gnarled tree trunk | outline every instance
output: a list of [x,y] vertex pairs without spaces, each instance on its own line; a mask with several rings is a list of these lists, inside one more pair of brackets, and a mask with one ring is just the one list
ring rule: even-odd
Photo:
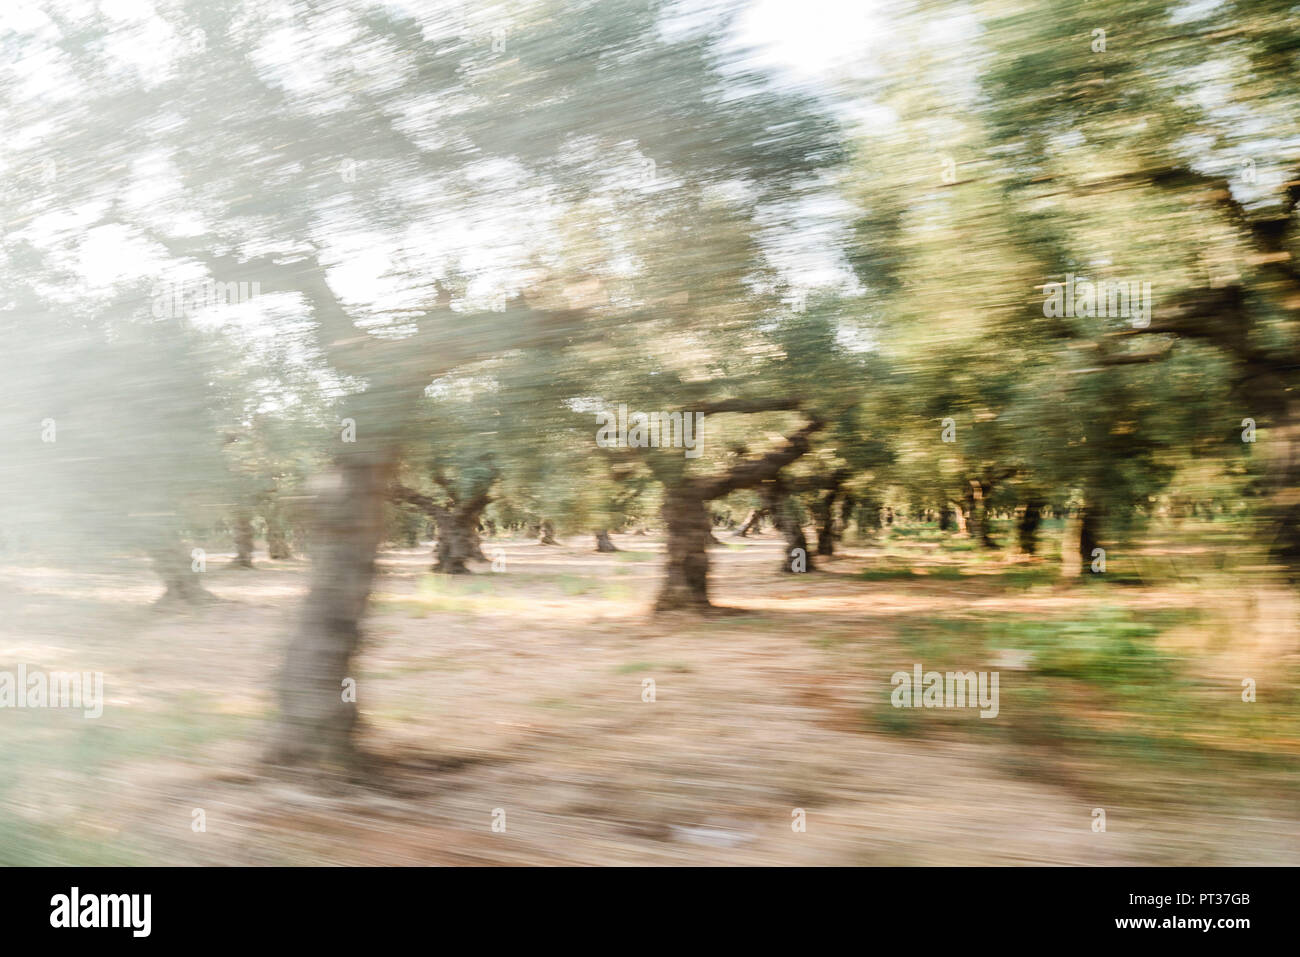
[[[705,478],[680,476],[676,482],[665,486],[665,500],[661,512],[666,527],[668,552],[665,577],[655,608],[660,611],[679,609],[704,610],[710,607],[708,592],[708,547],[713,533],[707,503],[737,490],[755,487],[776,477],[781,469],[806,454],[810,447],[810,438],[825,425],[820,418],[812,415],[810,423],[788,438],[786,445],[757,459],[742,461],[720,476]],[[706,412],[742,411],[747,412],[792,408],[790,404],[728,400],[707,406]]]
[[781,567],[782,572],[808,571],[813,570],[812,557],[809,553],[808,544],[800,520],[801,516],[798,502],[778,477],[762,486],[763,497],[775,525],[784,538],[784,543]]
[[1289,579],[1293,581],[1300,579],[1300,400],[1292,399],[1281,403],[1265,438],[1267,502],[1264,513],[1271,557],[1283,566]]
[[837,536],[835,521],[834,506],[842,485],[849,473],[845,470],[837,470],[835,473],[821,480],[824,487],[823,493],[817,504],[816,513],[818,524],[818,544],[817,551],[819,555],[830,556],[834,554],[834,543]]
[[1020,552],[1025,555],[1036,555],[1038,531],[1041,523],[1042,503],[1032,500],[1025,505],[1018,522],[1018,544]]
[[841,501],[840,510],[840,532],[841,538],[845,532],[847,532],[851,524],[854,520],[857,507],[857,501],[852,493],[846,493]]
[[997,543],[992,539],[989,524],[989,515],[987,507],[987,498],[991,490],[990,483],[973,479],[968,482],[966,493],[966,504],[968,512],[967,526],[971,539],[984,548],[997,548]]
[[264,511],[263,516],[266,526],[266,533],[268,549],[268,557],[273,560],[287,560],[293,557],[289,542],[288,529],[277,507],[273,506]]
[[252,569],[253,565],[255,539],[252,518],[249,512],[241,509],[235,516],[234,525],[234,537],[237,554],[235,564],[239,567]]
[[1084,506],[1074,510],[1067,516],[1062,543],[1062,576],[1068,578],[1077,577],[1090,573],[1094,560],[1093,551],[1100,547],[1101,513],[1099,508],[1085,499]]
[[761,525],[763,518],[766,513],[766,509],[760,508],[755,508],[750,511],[744,521],[734,533],[735,537],[747,537],[751,531],[757,532]]
[[656,604],[656,610],[702,610],[710,607],[708,592],[708,547],[711,536],[711,525],[704,498],[693,482],[667,491],[661,513],[665,525],[667,556],[664,579]]
[[432,571],[445,574],[469,574],[470,570],[466,563],[470,560],[487,561],[481,550],[481,542],[478,530],[481,515],[491,500],[489,493],[495,474],[475,488],[471,497],[449,508],[431,506],[438,529],[438,538],[435,549],[435,564]]
[[597,552],[615,552],[619,551],[610,538],[609,533],[607,529],[599,529],[595,531],[596,549]]
[[349,671],[360,642],[360,624],[374,580],[376,555],[385,533],[384,504],[393,470],[391,459],[377,453],[340,461],[323,485],[316,509],[310,587],[299,624],[290,641],[279,682],[280,722],[268,756],[274,763],[287,765],[340,766],[349,764],[354,752],[353,733],[357,717],[355,698],[345,693],[345,679],[357,677]]
[[441,574],[469,574],[470,570],[465,563],[473,557],[474,544],[471,535],[471,530],[455,509],[437,507],[434,512],[434,518],[437,528],[437,538],[434,551],[435,562],[431,570]]
[[202,571],[194,571],[193,549],[189,546],[177,541],[154,543],[148,550],[155,572],[163,582],[166,589],[157,604],[182,604],[193,605],[213,600],[214,596],[203,587],[201,580]]
[[938,529],[941,531],[951,531],[955,526],[955,522],[952,508],[946,501],[938,511]]

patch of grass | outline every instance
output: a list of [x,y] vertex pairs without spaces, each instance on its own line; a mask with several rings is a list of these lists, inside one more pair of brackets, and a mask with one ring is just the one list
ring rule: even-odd
[[1053,564],[1022,565],[1009,568],[1000,576],[1002,582],[1009,588],[1028,589],[1039,586],[1053,585],[1060,580],[1060,566]]
[[40,825],[5,814],[0,814],[0,867],[60,866],[101,867],[110,866],[140,866],[151,862],[141,853],[122,843],[106,841],[88,834],[79,834],[67,828],[50,825]]
[[554,582],[566,596],[586,595],[600,588],[600,582],[596,580],[582,576],[571,574],[562,574],[555,577]]
[[602,597],[606,600],[619,602],[628,601],[636,596],[636,591],[630,583],[621,581],[604,583],[602,590]]
[[692,669],[687,665],[679,663],[634,662],[615,667],[614,673],[621,675],[652,672],[667,673],[691,673]]
[[925,530],[923,526],[904,526],[895,524],[889,527],[889,530],[893,536],[905,538],[914,537],[920,537]]
[[911,580],[916,577],[910,569],[903,568],[881,569],[874,568],[864,570],[858,573],[857,577],[864,581],[874,582],[904,580]]
[[[970,721],[974,709],[894,709],[886,705],[869,710],[868,725],[884,731],[903,733],[927,732],[998,735],[1020,745],[1043,749],[1064,779],[1080,780],[1079,768],[1089,768],[1133,792],[1159,788],[1154,771],[1176,776],[1239,780],[1244,789],[1266,781],[1284,794],[1293,794],[1300,781],[1293,743],[1300,735],[1300,693],[1290,678],[1273,701],[1242,705],[1237,683],[1192,678],[1185,663],[1161,650],[1160,633],[1201,619],[1198,609],[1138,610],[1104,603],[1084,617],[1037,619],[1008,615],[911,621],[899,635],[905,650],[898,663],[920,662],[926,671],[1000,671],[1000,713],[997,719]],[[1003,648],[1025,654],[1023,669],[995,665]]]
[[0,737],[0,749],[6,756],[6,774],[0,782],[0,794],[24,773],[66,772],[80,776],[95,776],[115,762],[164,757],[185,758],[211,744],[247,735],[258,719],[251,716],[217,711],[212,699],[196,695],[181,695],[164,711],[106,711],[103,720],[84,720],[79,712],[38,711],[17,714]]
[[959,565],[930,565],[928,566],[880,568],[865,569],[856,576],[861,580],[874,582],[907,580],[912,581],[934,580],[941,581],[957,581],[966,577]]
[[[500,579],[509,575],[484,574],[457,576],[428,573],[421,578],[413,595],[388,594],[376,596],[373,606],[380,612],[404,613],[410,617],[423,618],[432,612],[469,613],[489,609],[522,610],[529,606],[527,602],[513,596],[500,594]],[[525,576],[519,575],[517,581],[525,581]]]
[[974,551],[976,547],[975,543],[969,540],[963,539],[950,539],[943,542],[942,546],[946,551],[963,552],[967,552]]
[[532,706],[538,708],[546,710],[565,711],[574,711],[582,709],[580,704],[564,698],[552,696],[546,698],[538,699],[532,702]]

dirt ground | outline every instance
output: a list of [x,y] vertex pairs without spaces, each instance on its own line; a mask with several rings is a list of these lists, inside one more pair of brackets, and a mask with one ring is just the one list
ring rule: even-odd
[[[131,558],[78,570],[1,566],[0,665],[104,672],[105,711],[96,721],[64,711],[0,711],[0,739],[10,768],[0,791],[0,863],[323,864],[788,864],[833,865],[1028,864],[1300,864],[1300,801],[1286,765],[1299,763],[1300,739],[1266,722],[1260,764],[1227,764],[1238,745],[1194,724],[1188,732],[1211,757],[1186,766],[1064,749],[1052,737],[988,732],[974,711],[933,724],[919,711],[901,732],[889,723],[889,675],[924,660],[905,642],[910,624],[957,616],[1086,617],[1099,605],[1096,590],[1047,584],[1009,590],[997,582],[1003,561],[955,578],[918,573],[896,581],[863,580],[883,549],[851,546],[811,575],[780,575],[778,539],[732,540],[713,550],[713,599],[743,613],[707,618],[650,615],[663,544],[654,538],[625,535],[618,554],[596,554],[585,536],[551,548],[520,540],[486,543],[505,571],[452,579],[430,576],[428,548],[386,551],[356,677],[365,746],[376,762],[364,785],[323,785],[268,778],[257,761],[274,709],[272,690],[282,648],[305,590],[306,562],[259,560],[256,570],[238,570],[211,554],[203,582],[221,601],[190,611],[151,607],[162,590],[144,562]],[[1175,584],[1112,590],[1105,603],[1160,610],[1196,602],[1211,618],[1160,636],[1183,659],[1196,656],[1188,696],[1237,687],[1237,674],[1292,675],[1297,655],[1297,601],[1287,591],[1232,592]],[[1001,668],[1003,725],[1016,727],[1016,694],[1044,679],[1012,657],[969,661],[969,668]],[[1125,726],[1127,716],[1097,713],[1088,720]],[[1105,831],[1094,830],[1097,808],[1105,810]]]

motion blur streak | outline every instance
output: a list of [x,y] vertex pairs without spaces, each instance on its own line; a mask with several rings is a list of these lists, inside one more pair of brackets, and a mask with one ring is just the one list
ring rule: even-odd
[[[1292,2],[683,0],[353,1],[7,0],[0,15],[0,645],[0,864],[933,864],[1300,863],[1300,392],[1296,366],[1300,279],[1300,13]],[[67,676],[95,677],[78,708]]]

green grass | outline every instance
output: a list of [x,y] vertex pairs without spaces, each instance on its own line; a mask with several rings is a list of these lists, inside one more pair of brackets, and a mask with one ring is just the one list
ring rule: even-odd
[[[1062,767],[1106,766],[1121,772],[1128,788],[1145,788],[1149,769],[1228,782],[1239,776],[1243,782],[1265,780],[1290,794],[1300,783],[1300,770],[1284,742],[1300,737],[1300,696],[1293,675],[1272,680],[1268,702],[1242,703],[1237,681],[1192,678],[1183,661],[1161,650],[1158,639],[1163,630],[1194,624],[1202,615],[1192,608],[1138,611],[1114,604],[1100,604],[1086,615],[1043,620],[1010,614],[957,617],[908,622],[897,635],[903,647],[896,668],[919,661],[926,671],[1000,671],[1000,714],[995,720],[974,720],[976,709],[895,709],[889,702],[890,687],[883,685],[868,703],[866,722],[881,732],[908,735],[931,733],[991,735],[1018,746],[1033,746]],[[1024,670],[994,664],[1003,649],[1029,654]]]
[[622,562],[643,562],[656,560],[659,556],[656,552],[648,551],[621,551],[615,554],[616,560]]
[[[40,866],[79,866],[84,867],[141,866],[152,862],[142,853],[118,841],[108,841],[88,833],[78,833],[75,828],[37,825],[0,811],[0,866],[9,867]],[[188,826],[182,821],[177,827]]]
[[1024,565],[1010,567],[994,576],[989,576],[1007,588],[1025,590],[1036,587],[1052,585],[1060,581],[1060,571],[1056,565],[1043,564],[1041,565]]
[[618,666],[614,669],[614,673],[621,675],[645,673],[649,672],[670,673],[689,673],[693,670],[687,665],[679,663],[633,662]]
[[414,618],[425,618],[430,612],[469,613],[485,610],[526,610],[528,602],[513,596],[501,594],[497,578],[502,577],[493,573],[477,575],[452,576],[432,573],[427,573],[419,580],[415,594],[410,596],[390,594],[376,597],[372,603],[377,612],[402,613]]
[[924,566],[925,572],[918,572],[911,567],[875,568],[866,569],[858,573],[857,577],[861,580],[873,582],[896,581],[923,581],[927,580],[944,581],[956,581],[966,577],[958,565],[932,565]]
[[[0,866],[35,865],[130,866],[149,862],[124,839],[107,839],[93,825],[99,813],[98,807],[80,802],[65,807],[57,820],[32,820],[9,809],[29,802],[7,800],[9,795],[19,796],[28,783],[53,776],[68,782],[63,794],[94,796],[127,785],[104,783],[126,780],[130,764],[189,761],[217,742],[250,737],[260,724],[260,716],[230,714],[216,710],[215,695],[179,694],[162,710],[110,708],[101,719],[86,720],[80,713],[55,711],[13,712],[0,728],[0,750],[5,756],[5,771],[0,783],[0,825]],[[188,810],[181,809],[177,832],[189,834]]]

